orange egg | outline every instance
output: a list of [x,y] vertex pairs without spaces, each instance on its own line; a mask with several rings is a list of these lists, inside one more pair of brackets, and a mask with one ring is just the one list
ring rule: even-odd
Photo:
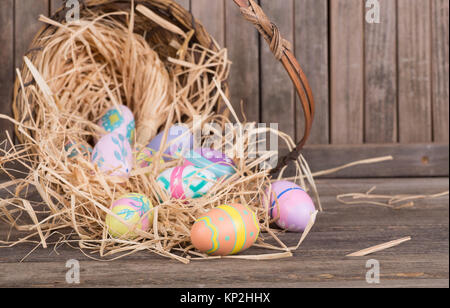
[[259,235],[260,228],[255,213],[246,206],[237,204],[231,205],[223,205],[211,210],[196,221],[191,230],[191,241],[195,248],[202,252],[215,256],[222,256],[236,254],[249,248],[255,243]]

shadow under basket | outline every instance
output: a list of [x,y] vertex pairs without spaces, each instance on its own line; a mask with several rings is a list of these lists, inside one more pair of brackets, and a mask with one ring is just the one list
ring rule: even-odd
[[[255,246],[244,253],[224,258],[271,259],[289,257],[299,247],[314,223],[317,212],[311,215],[310,222],[295,247],[288,247],[277,237],[281,230],[273,229],[267,208],[265,191],[273,181],[283,179],[288,163],[296,175],[289,179],[314,195],[318,209],[321,205],[308,165],[299,152],[308,138],[314,115],[314,104],[310,87],[287,42],[254,1],[235,1],[245,18],[254,24],[269,44],[276,58],[284,65],[296,88],[305,114],[305,136],[296,144],[289,135],[268,128],[261,130],[256,123],[241,123],[228,100],[227,80],[231,64],[226,53],[192,15],[178,4],[167,0],[120,1],[90,0],[82,1],[80,21],[65,22],[68,9],[63,8],[50,18],[40,16],[45,25],[33,41],[16,80],[13,106],[16,134],[20,142],[3,154],[3,161],[15,161],[28,168],[25,178],[12,178],[10,184],[15,186],[10,198],[1,200],[0,218],[28,235],[14,244],[30,242],[46,247],[55,242],[78,246],[87,256],[111,260],[141,251],[147,251],[186,263],[196,259],[214,258],[196,250],[191,243],[190,231],[197,218],[220,205],[237,203],[245,205],[255,212],[261,232]],[[105,132],[97,124],[107,109],[122,104],[130,108],[136,121],[136,135],[131,136],[133,161],[150,139],[160,132],[166,137],[170,127],[177,123],[186,124],[195,135],[197,131],[208,132],[201,140],[206,143],[211,134],[221,129],[226,130],[215,143],[225,149],[230,136],[242,136],[242,142],[234,146],[235,174],[218,180],[206,195],[196,199],[178,200],[170,197],[156,181],[162,171],[185,164],[183,158],[161,161],[164,150],[170,145],[164,143],[148,167],[134,166],[128,178],[102,173],[92,159],[92,152],[82,150],[92,148]],[[115,215],[110,208],[114,200],[127,193],[138,193],[148,196],[152,204],[153,219],[148,230],[129,225],[135,236],[116,238],[109,235],[105,220],[107,215]],[[266,162],[278,155],[277,151],[268,151],[262,154],[251,155],[255,147],[254,136],[273,134],[291,151],[270,169]],[[41,202],[29,201],[29,195],[34,191],[40,195]],[[1,170],[10,173],[2,162]]]

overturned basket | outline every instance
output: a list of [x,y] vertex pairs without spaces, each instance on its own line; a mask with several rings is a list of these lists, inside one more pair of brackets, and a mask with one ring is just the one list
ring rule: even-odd
[[[82,0],[81,24],[64,24],[67,9],[62,9],[51,19],[40,17],[47,25],[34,40],[25,60],[25,64],[16,82],[13,106],[17,136],[22,144],[8,158],[20,161],[30,169],[30,175],[18,185],[14,198],[10,199],[8,213],[3,219],[20,229],[34,230],[44,248],[52,235],[68,227],[70,231],[63,236],[67,243],[77,241],[81,249],[99,252],[101,256],[124,255],[145,249],[186,263],[194,256],[202,258],[207,256],[195,252],[189,241],[189,228],[200,214],[218,205],[235,201],[246,204],[257,212],[262,229],[280,242],[269,226],[270,220],[260,201],[265,187],[270,185],[271,177],[281,171],[293,160],[297,169],[297,180],[305,187],[305,178],[314,186],[307,164],[299,154],[309,135],[314,115],[314,104],[310,87],[287,42],[254,1],[235,0],[244,18],[252,22],[268,43],[275,56],[285,67],[297,90],[305,115],[305,136],[296,144],[286,134],[278,133],[292,151],[280,160],[277,167],[269,171],[257,169],[263,159],[240,158],[237,162],[238,174],[214,187],[211,195],[189,203],[168,199],[160,201],[153,197],[156,218],[151,232],[139,231],[137,240],[112,239],[108,236],[104,222],[111,201],[120,194],[132,191],[152,196],[160,195],[154,178],[161,170],[177,163],[156,163],[150,168],[135,171],[126,183],[119,183],[98,173],[86,157],[78,157],[74,160],[67,159],[67,141],[89,145],[98,135],[98,128],[91,124],[96,122],[104,110],[120,102],[133,109],[139,131],[139,119],[152,118],[141,130],[150,133],[137,145],[141,145],[158,132],[167,130],[172,123],[180,122],[193,124],[195,117],[224,126],[229,120],[227,77],[229,70],[229,63],[225,52],[190,13],[171,0],[143,0],[139,1],[107,0]],[[29,206],[29,201],[16,197],[29,185],[35,186],[43,200],[43,210]],[[17,209],[28,213],[34,224],[19,226],[17,219]],[[283,245],[277,249],[263,238],[257,243],[260,247],[285,251],[280,256],[290,255],[290,249]],[[149,91],[142,90],[142,80],[153,81]],[[162,67],[151,75],[143,63],[148,63],[150,67]],[[152,93],[157,90],[162,92],[157,96],[165,99],[152,98]],[[94,27],[100,20],[103,27]]]

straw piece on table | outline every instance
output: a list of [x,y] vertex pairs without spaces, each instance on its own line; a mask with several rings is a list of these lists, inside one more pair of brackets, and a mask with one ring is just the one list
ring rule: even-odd
[[399,245],[403,243],[411,240],[411,237],[406,237],[400,239],[389,242],[379,245],[368,248],[351,254],[347,255],[347,257],[361,257],[391,248]]
[[[389,208],[395,209],[399,209],[408,208],[414,206],[414,201],[419,200],[434,199],[444,197],[449,195],[449,191],[447,191],[440,193],[428,195],[408,195],[404,194],[396,195],[387,195],[371,194],[375,191],[376,187],[375,186],[365,193],[353,193],[341,194],[337,196],[337,200],[343,204],[348,205],[354,205],[365,204],[376,205]],[[351,200],[344,200],[348,198]]]

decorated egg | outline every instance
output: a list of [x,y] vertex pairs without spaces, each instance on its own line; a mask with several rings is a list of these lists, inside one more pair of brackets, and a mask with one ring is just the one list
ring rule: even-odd
[[67,153],[68,153],[67,157],[70,158],[74,158],[80,154],[86,157],[91,153],[92,153],[92,147],[88,145],[82,144],[78,144],[75,142],[69,140],[65,145],[64,148]]
[[193,166],[184,165],[184,166],[172,168],[168,169],[161,173],[157,180],[157,182],[163,190],[164,189],[172,198],[179,199],[199,198],[207,194],[217,180],[213,173],[209,171],[200,169]]
[[220,255],[222,256],[236,254],[249,248],[255,243],[259,235],[260,227],[256,216],[254,212],[246,206],[237,204],[231,205],[223,205],[211,210],[196,221],[191,230],[191,241],[195,248],[202,252],[212,255]]
[[[146,147],[140,151],[137,157],[136,163],[138,167],[143,168],[148,167],[153,163],[155,154],[156,154],[155,151],[150,148]],[[159,162],[164,163],[164,161],[162,158]]]
[[303,232],[308,224],[311,216],[316,210],[313,201],[305,191],[299,186],[291,182],[285,181],[279,181],[272,184],[271,188],[266,190],[266,195],[270,197],[269,207],[270,218],[280,218],[275,222],[280,228],[294,232]]
[[167,144],[167,148],[164,152],[163,159],[166,161],[170,160],[170,157],[180,157],[192,149],[193,143],[193,135],[186,126],[182,125],[174,125],[168,130],[167,134],[166,143],[162,144],[164,133],[163,131],[155,137],[147,146],[148,149],[152,151],[157,152],[161,149],[165,149]]
[[234,162],[224,154],[222,152],[211,149],[203,148],[192,150],[185,155],[186,161],[191,164],[201,169],[204,169],[213,172],[217,178],[226,177],[233,175],[236,171]]
[[98,125],[104,128],[108,132],[116,132],[120,133],[125,136],[128,140],[130,144],[133,144],[135,137],[135,120],[133,114],[129,108],[121,104],[118,108],[114,107],[110,108],[103,116],[98,123]]
[[121,238],[125,237],[128,238],[134,238],[138,236],[134,230],[137,229],[144,231],[148,231],[153,223],[153,207],[150,200],[145,195],[134,193],[130,193],[121,197],[112,204],[111,209],[112,212],[128,224],[122,222],[117,218],[110,214],[107,215],[106,222],[109,234],[114,237]]
[[128,140],[121,134],[114,132],[106,135],[100,139],[94,148],[92,156],[92,162],[98,166],[101,172],[111,176],[129,177],[130,173],[132,169],[133,161],[132,149]]

